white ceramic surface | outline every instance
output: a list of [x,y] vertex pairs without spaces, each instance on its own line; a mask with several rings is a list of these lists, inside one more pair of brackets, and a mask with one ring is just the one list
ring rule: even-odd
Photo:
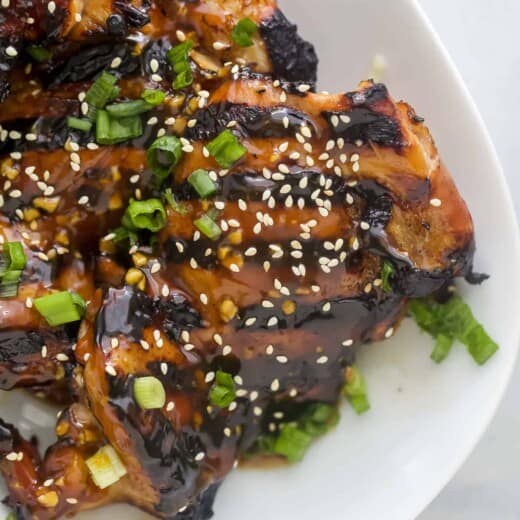
[[[293,467],[270,470],[237,470],[223,485],[215,505],[215,520],[303,520],[355,518],[359,520],[405,520],[414,518],[444,486],[472,449],[491,418],[506,385],[516,354],[520,336],[519,303],[515,300],[520,284],[516,271],[520,258],[517,229],[508,193],[491,144],[473,104],[446,54],[417,7],[411,0],[280,0],[285,12],[300,24],[302,33],[316,44],[321,57],[321,87],[328,90],[348,90],[367,74],[371,57],[378,52],[385,54],[389,66],[386,81],[394,97],[407,99],[426,118],[441,151],[473,213],[479,247],[476,258],[476,268],[492,274],[490,281],[480,288],[463,286],[463,292],[477,315],[501,345],[501,351],[483,368],[476,367],[462,348],[456,349],[442,366],[436,366],[428,359],[432,341],[418,333],[413,323],[406,323],[392,340],[368,347],[360,357],[359,363],[369,382],[372,412],[358,418],[346,406],[336,430],[316,443],[302,464]],[[50,441],[53,418],[19,393],[2,400],[2,416],[21,419],[23,432],[39,432],[47,428],[45,439]],[[143,513],[120,507],[114,507],[85,515],[81,518],[106,518],[143,519]]]

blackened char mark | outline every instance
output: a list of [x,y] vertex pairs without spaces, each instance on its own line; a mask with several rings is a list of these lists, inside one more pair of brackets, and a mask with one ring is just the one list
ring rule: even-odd
[[170,339],[179,342],[182,330],[189,330],[202,327],[203,323],[200,315],[191,305],[189,301],[183,294],[177,292],[170,295],[167,300],[158,299],[154,301],[155,307],[162,317],[162,328]]
[[[305,114],[289,107],[263,107],[223,102],[213,104],[196,112],[194,117],[197,121],[194,127],[186,129],[186,138],[194,140],[208,140],[214,138],[225,129],[231,121],[237,121],[239,130],[245,137],[253,137],[262,138],[294,136],[295,131],[304,123],[311,128],[315,127],[312,120]],[[288,120],[289,124],[285,127],[284,120]]]
[[317,69],[318,59],[314,47],[299,36],[296,25],[291,24],[280,10],[276,10],[270,19],[261,21],[260,31],[266,45],[273,69],[274,76],[291,81],[301,81],[314,86],[317,79]]
[[463,249],[456,251],[449,255],[449,259],[451,266],[449,269],[428,271],[414,268],[402,259],[392,259],[393,263],[398,267],[392,278],[392,288],[394,292],[408,297],[415,298],[427,297],[432,294],[439,293],[446,293],[449,286],[452,285],[454,277],[459,276],[468,277],[468,273],[471,273],[473,256],[475,247],[473,241]]
[[[155,40],[151,40],[143,49],[141,60],[142,72],[148,75],[157,74],[164,78],[170,77],[170,71],[169,62],[167,58],[167,52],[171,49],[172,45],[168,39],[164,37]],[[159,64],[157,69],[152,70],[151,65],[153,59]]]
[[174,516],[172,520],[207,520],[213,517],[213,506],[218,489],[221,484],[213,484],[199,494],[197,498],[188,509]]
[[[397,148],[403,147],[406,143],[402,134],[398,118],[384,113],[385,104],[387,103],[391,106],[387,88],[382,84],[376,84],[360,91],[346,93],[353,107],[349,110],[344,112],[323,112],[323,116],[328,122],[332,132],[341,137],[351,144],[359,140],[364,142],[368,141],[382,145]],[[338,118],[338,124],[334,125],[331,120],[334,115]]]
[[114,44],[112,43],[107,43],[85,49],[79,51],[64,62],[50,68],[47,74],[48,87],[51,88],[64,83],[91,80],[104,70],[109,68],[112,61],[116,58],[120,58],[122,61],[120,66],[114,70],[109,71],[119,77],[126,76],[136,72],[140,69],[139,58],[133,55],[132,50],[133,46],[129,43]]
[[373,232],[377,232],[383,230],[391,219],[393,202],[389,191],[385,188],[376,182],[368,180],[363,180],[355,184],[357,185],[351,189],[365,201],[365,205],[363,215],[363,220],[369,224]]
[[140,28],[149,23],[150,23],[150,17],[147,12],[136,7],[125,1],[116,0],[114,4],[115,8],[123,15],[128,25],[135,28]]
[[[204,451],[205,444],[200,435],[186,425],[180,432],[175,431],[168,419],[160,410],[143,410],[136,404],[133,391],[135,375],[122,378],[110,378],[110,386],[109,405],[112,406],[125,430],[132,440],[139,461],[153,483],[154,488],[160,490],[160,501],[156,506],[157,512],[161,513],[161,517],[174,518],[177,511],[190,502],[196,491],[200,474],[200,463],[194,460],[197,454]],[[154,375],[159,378],[168,392],[176,390],[175,376],[164,377],[159,370]]]
[[98,345],[103,345],[103,338],[117,337],[119,335],[123,335],[134,341],[139,341],[142,337],[143,329],[151,325],[153,313],[153,302],[147,295],[130,287],[125,287],[121,289],[110,288],[107,293],[105,300],[96,320],[96,337]]
[[10,87],[9,82],[8,82],[6,73],[0,70],[0,103],[2,103],[8,96],[10,92]]

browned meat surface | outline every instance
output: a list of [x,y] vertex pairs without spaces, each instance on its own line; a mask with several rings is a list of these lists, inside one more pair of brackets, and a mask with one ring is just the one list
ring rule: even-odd
[[[333,95],[314,93],[317,59],[312,46],[300,38],[272,0],[55,1],[2,0],[0,10],[0,244],[21,242],[27,259],[15,296],[0,298],[0,389],[22,386],[67,404],[56,425],[57,442],[42,456],[34,443],[22,439],[15,427],[0,421],[0,467],[9,488],[8,503],[20,519],[55,519],[113,502],[128,502],[162,519],[207,520],[219,483],[263,435],[278,433],[312,406],[336,404],[357,347],[392,336],[404,315],[409,297],[424,297],[446,289],[455,277],[471,276],[474,245],[472,220],[421,119],[409,105],[391,99],[384,85],[363,81],[355,91]],[[111,74],[118,86],[100,107],[140,100],[145,89],[161,90],[165,99],[119,122],[141,125],[138,134],[114,144],[103,144],[88,96],[102,72]],[[64,291],[76,293],[87,302],[83,319],[54,326],[37,310],[38,297]],[[160,180],[147,152],[160,136],[178,137],[179,153],[175,167]],[[109,446],[124,469],[110,485],[102,490],[86,461]],[[161,209],[158,230],[131,228],[126,211],[136,202],[153,198]],[[136,384],[152,375],[165,393],[164,403],[149,409],[137,397]],[[193,76],[184,86],[174,86],[180,74],[168,59],[168,50],[187,41],[194,42],[181,63]],[[211,397],[221,372],[230,378],[235,396],[224,405]],[[213,143],[225,130],[239,154],[225,165]],[[250,46],[242,47],[232,37],[238,23],[247,16],[253,24]],[[214,189],[202,199],[191,179],[198,169]],[[71,128],[69,117],[80,119],[86,129]],[[212,223],[212,231],[200,224],[201,217]],[[391,265],[390,278],[382,272]]]
[[[11,488],[9,501],[21,518],[50,519],[114,501],[127,501],[161,518],[208,518],[217,485],[264,431],[276,431],[295,407],[315,402],[335,404],[343,384],[345,367],[350,365],[357,345],[391,336],[405,313],[407,298],[428,295],[444,288],[456,277],[472,273],[473,229],[470,216],[425,127],[409,105],[393,102],[384,86],[364,81],[354,93],[331,95],[286,90],[271,81],[239,74],[240,78],[222,83],[196,110],[165,104],[142,117],[159,121],[140,138],[120,145],[89,149],[93,134],[79,136],[75,172],[70,170],[70,153],[54,140],[53,130],[43,125],[39,140],[21,145],[22,155],[8,158],[10,169],[22,172],[31,164],[51,173],[46,182],[60,199],[56,211],[37,215],[33,222],[41,240],[35,245],[18,231],[30,255],[33,249],[47,254],[58,231],[68,237],[69,248],[97,265],[80,280],[96,279],[84,296],[92,301],[79,331],[69,380],[76,402],[62,414],[57,426],[58,441],[41,461],[33,446],[21,439],[11,425],[4,425],[2,470]],[[131,249],[113,241],[110,229],[117,226],[129,198],[158,197],[170,187],[179,205],[166,207],[166,222],[151,245],[145,235]],[[159,192],[152,182],[145,152],[165,120],[173,116],[183,124],[166,128],[168,133],[182,132],[185,153]],[[4,235],[22,229],[21,214],[33,209],[39,181],[22,173],[12,176],[10,188],[4,195]],[[105,443],[114,447],[128,474],[104,491],[94,486],[84,461]],[[247,152],[229,169],[223,169],[207,151],[208,143],[229,127]],[[133,387],[138,378],[151,375],[160,380],[167,396],[163,408],[145,411],[136,403]],[[233,403],[223,408],[212,405],[208,396],[218,370],[234,376],[237,392]],[[216,185],[216,194],[202,201],[187,179],[198,168],[209,172]],[[209,211],[221,230],[212,240],[200,233],[193,223]],[[38,318],[26,307],[26,272],[17,299],[0,301],[23,310],[25,323]],[[394,265],[391,292],[382,290],[382,262]],[[62,288],[57,279],[48,278],[45,288]],[[20,327],[14,323],[8,330],[19,335]],[[12,189],[18,189],[23,195],[13,198]],[[31,255],[27,270],[34,269]],[[45,331],[45,322],[34,326]]]

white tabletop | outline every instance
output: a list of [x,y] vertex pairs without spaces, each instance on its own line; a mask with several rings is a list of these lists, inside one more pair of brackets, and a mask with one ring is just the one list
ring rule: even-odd
[[[520,175],[518,169],[520,122],[520,1],[516,0],[420,0],[423,6],[457,65],[479,107],[499,154],[515,203],[517,214],[520,214]],[[420,518],[420,520],[520,520],[520,408],[517,403],[520,392],[520,368],[518,364],[510,386],[496,417],[479,445],[466,463],[453,480]]]

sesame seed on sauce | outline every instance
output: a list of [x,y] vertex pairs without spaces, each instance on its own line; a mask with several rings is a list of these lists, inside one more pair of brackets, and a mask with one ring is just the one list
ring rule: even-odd
[[205,382],[208,383],[212,382],[215,378],[215,372],[211,371],[207,373],[206,372],[205,378]]
[[434,207],[440,207],[442,205],[442,201],[440,199],[436,198],[432,198],[430,201],[430,205]]
[[391,327],[385,332],[385,338],[389,338],[393,335],[394,331],[394,329],[395,328]]
[[117,376],[117,373],[114,367],[110,365],[107,365],[105,368],[106,373],[112,376]]

